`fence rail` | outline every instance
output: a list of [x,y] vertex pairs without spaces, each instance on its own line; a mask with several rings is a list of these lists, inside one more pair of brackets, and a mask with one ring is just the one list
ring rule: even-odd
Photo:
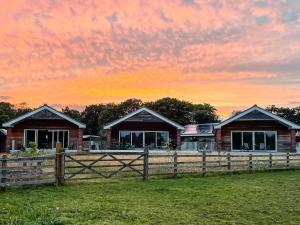
[[4,155],[0,160],[0,187],[35,184],[50,183],[55,183],[59,185],[69,182],[81,180],[118,178],[139,177],[146,180],[154,176],[177,176],[185,174],[199,174],[203,176],[209,174],[222,173],[230,175],[235,172],[245,172],[266,171],[294,169],[300,169],[300,154],[292,153],[256,154],[258,153],[229,153],[217,154],[204,152],[200,153],[169,152],[163,153],[149,154],[148,150],[142,151],[112,151],[77,153],[66,153],[62,151],[60,146],[58,146],[56,155],[49,156],[10,158]]
[[3,155],[0,159],[1,166],[0,171],[0,187],[3,188],[11,186],[26,185],[34,184],[55,183],[55,156],[26,157],[14,158],[8,158],[7,155]]

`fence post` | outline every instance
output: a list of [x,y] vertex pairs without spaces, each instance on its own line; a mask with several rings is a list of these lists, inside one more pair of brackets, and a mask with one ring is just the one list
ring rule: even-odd
[[56,164],[55,162],[56,168],[56,185],[63,185],[63,181],[64,179],[63,177],[64,173],[63,169],[64,170],[63,166],[64,164],[64,154],[62,150],[62,144],[59,142],[57,142],[56,145]]
[[206,172],[206,153],[204,150],[202,153],[202,175],[205,176]]
[[271,172],[272,169],[272,165],[273,167],[272,162],[272,153],[270,153],[269,156],[269,169]]
[[148,169],[149,159],[149,150],[146,146],[144,149],[144,154],[143,152],[144,156],[143,175],[143,179],[144,181],[148,181],[148,173],[149,167]]
[[173,176],[176,177],[177,175],[178,168],[177,165],[177,159],[178,155],[177,157],[177,151],[175,150],[173,157],[174,157],[173,164]]
[[289,166],[290,162],[290,156],[289,152],[287,152],[286,159],[286,169],[289,169],[290,165]]
[[231,170],[231,156],[229,152],[227,155],[227,171],[228,175],[231,175],[232,171]]
[[7,180],[6,176],[7,172],[7,155],[3,155],[2,158],[1,172],[2,176],[1,181],[1,190],[4,190],[2,191],[6,190],[6,184]]
[[249,171],[252,172],[253,170],[253,161],[252,154],[249,154]]

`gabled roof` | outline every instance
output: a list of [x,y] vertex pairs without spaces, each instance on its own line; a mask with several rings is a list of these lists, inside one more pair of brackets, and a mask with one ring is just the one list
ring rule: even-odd
[[146,112],[152,115],[169,124],[177,128],[178,129],[183,130],[184,128],[184,127],[173,121],[172,121],[165,117],[145,107],[141,108],[140,109],[128,114],[125,116],[117,120],[112,122],[104,127],[104,129],[109,129],[118,124],[138,114],[142,112]]
[[76,125],[80,128],[84,128],[86,127],[85,124],[79,122],[60,112],[47,105],[44,105],[44,106],[18,117],[9,121],[5,123],[3,123],[3,127],[13,127],[14,125],[15,124],[31,117],[43,111],[43,110],[47,110],[52,113],[59,117],[68,121]]
[[[241,113],[226,120],[219,124],[220,125],[215,126],[215,129],[219,129],[228,124],[234,121],[239,120],[249,121],[250,120],[254,121],[255,120],[275,120],[287,126],[291,129],[300,129],[300,126],[290,121],[271,113],[261,108],[256,105],[254,105],[254,106],[246,110]],[[256,113],[258,112],[265,115],[266,116],[261,116],[255,117],[255,115],[259,115]],[[250,114],[252,115],[250,116],[246,116]]]

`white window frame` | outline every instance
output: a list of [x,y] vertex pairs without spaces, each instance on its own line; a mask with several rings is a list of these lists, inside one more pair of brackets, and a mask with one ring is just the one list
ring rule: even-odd
[[[70,144],[70,131],[66,129],[24,129],[24,137],[23,144],[25,148],[27,148],[26,143],[27,134],[26,136],[27,131],[35,131],[35,143],[38,144],[38,132],[41,131],[47,131],[52,133],[52,149],[55,149],[56,147],[56,146],[54,142],[54,132],[57,132],[57,140],[59,140],[59,132],[67,132],[68,137],[68,141],[67,146],[71,145]],[[62,145],[64,145],[64,141],[65,137],[63,134],[63,141]]]
[[26,143],[27,137],[27,131],[34,131],[35,133],[35,139],[34,143],[37,143],[38,137],[38,131],[37,133],[38,129],[24,129],[24,134],[23,145],[26,149],[27,147]]
[[[257,130],[253,131],[241,130],[234,130],[232,131],[231,132],[231,151],[239,152],[240,151],[244,151],[243,149],[237,150],[238,149],[233,149],[233,133],[241,133],[241,143],[243,143],[243,133],[248,132],[248,133],[252,133],[252,144],[253,142],[252,150],[248,150],[251,152],[276,152],[278,151],[277,142],[277,131],[271,130]],[[255,133],[258,133],[256,132],[264,133],[264,142],[266,145],[266,133],[269,132],[275,133],[275,150],[255,150]]]
[[167,133],[167,137],[168,141],[170,136],[169,134],[169,131],[161,130],[163,131],[149,130],[145,131],[131,130],[119,130],[119,144],[121,141],[121,132],[130,132],[130,140],[131,138],[130,144],[132,147],[132,133],[135,132],[139,132],[143,133],[143,146],[145,146],[145,134],[146,132],[150,132],[155,133],[155,140],[156,138],[155,143],[157,148],[157,133],[161,133],[163,132]]

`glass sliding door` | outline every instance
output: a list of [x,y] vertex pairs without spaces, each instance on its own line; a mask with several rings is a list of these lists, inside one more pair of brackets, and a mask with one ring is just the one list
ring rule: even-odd
[[156,146],[156,133],[154,132],[145,132],[145,146],[147,146],[151,149],[155,148]]
[[239,150],[250,151],[276,151],[277,149],[276,145],[277,137],[277,132],[275,131],[232,131],[231,136],[231,149],[234,150],[241,151]]
[[63,148],[68,148],[69,146],[69,131],[67,130],[52,130],[53,140],[52,148],[55,148],[57,142],[61,143]]
[[144,133],[142,132],[132,132],[132,146],[135,148],[143,148],[144,146]]
[[157,147],[159,148],[164,146],[168,140],[169,138],[169,133],[167,132],[157,132]]
[[38,139],[37,144],[39,149],[52,149],[52,140],[53,136],[51,131],[50,133],[48,130],[38,130]]
[[267,149],[265,147],[265,133],[263,132],[255,132],[255,150],[263,150]]
[[119,131],[119,136],[120,148],[125,149],[140,149],[145,147],[146,146],[150,148],[151,149],[160,148],[165,145],[165,144],[169,139],[169,132],[167,131]]
[[58,142],[62,143],[62,147],[64,148],[68,148],[69,146],[69,131],[67,130],[51,130],[31,129],[25,129],[24,132],[24,146],[28,148],[29,146],[30,148],[30,143],[32,142],[37,144],[38,149],[53,149],[56,147],[56,143]]
[[273,151],[276,150],[276,133],[274,132],[266,132],[265,135],[266,135],[265,138],[266,144],[265,142],[266,146],[266,149],[269,150]]
[[131,147],[131,132],[127,131],[120,131],[120,139],[119,137],[120,143],[120,148],[123,149],[127,149]]
[[29,148],[30,147],[30,143],[36,143],[37,141],[36,142],[37,138],[37,130],[26,130],[24,131],[25,133],[25,139],[24,144],[26,148]]
[[240,132],[232,132],[232,150],[241,150],[242,148],[242,133]]

